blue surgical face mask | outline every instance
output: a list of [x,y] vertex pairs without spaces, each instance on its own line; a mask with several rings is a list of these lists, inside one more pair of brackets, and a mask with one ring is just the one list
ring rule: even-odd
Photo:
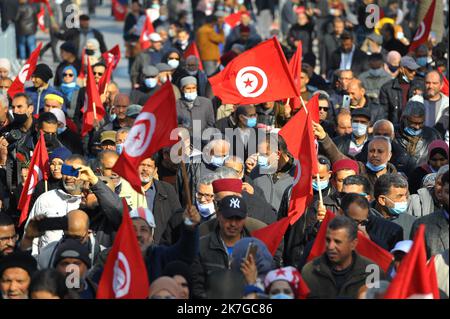
[[171,60],[168,60],[167,64],[174,69],[178,68],[179,64],[179,60],[173,59],[169,59]]
[[211,165],[215,166],[216,167],[221,167],[225,164],[224,163],[228,156],[224,157],[220,156],[213,156],[215,155],[211,156]]
[[329,185],[329,180],[322,180],[318,182],[316,181],[318,180],[313,180],[312,182],[312,186],[315,191],[319,191],[319,189],[322,190],[326,189]]
[[353,134],[357,137],[360,137],[366,135],[367,131],[367,125],[360,123],[353,122],[352,125],[352,130]]
[[186,92],[185,94],[184,92],[184,96],[187,101],[191,101],[191,102],[195,100],[197,97],[197,92],[193,92],[189,93]]
[[426,67],[428,63],[427,59],[428,61],[427,57],[420,57],[416,59],[416,63],[420,66],[422,67]]
[[391,72],[394,73],[398,70],[399,67],[397,66],[393,66],[389,64],[388,63],[388,67]]
[[267,156],[259,155],[258,158],[258,164],[259,166],[264,168],[269,167],[269,161]]
[[278,293],[280,294],[271,295],[270,298],[271,299],[294,299],[294,297],[293,296],[282,293]]
[[406,133],[411,136],[418,136],[422,133],[422,129],[417,130],[413,128],[409,127],[407,127],[404,129],[405,133]]
[[59,126],[57,129],[57,134],[59,135],[63,133],[67,128],[65,125],[64,127],[60,128]]
[[209,203],[205,204],[202,204],[197,201],[197,207],[199,212],[202,217],[206,218],[210,216],[215,213],[215,209],[214,202]]
[[157,83],[157,79],[155,78],[146,78],[144,81],[145,86],[149,88],[153,88],[156,87]]
[[121,142],[120,144],[116,144],[116,153],[120,155],[123,151],[123,145]]
[[408,203],[406,202],[395,202],[390,199],[391,198],[385,197],[386,198],[390,200],[390,201],[394,203],[394,207],[387,207],[389,211],[392,215],[399,215],[405,213],[407,209],[408,205]]
[[372,164],[369,162],[367,162],[366,165],[366,167],[370,169],[371,171],[375,172],[379,172],[386,168],[387,164],[383,164],[376,166]]
[[257,124],[257,118],[255,117],[251,117],[253,118],[247,118],[246,125],[246,126],[250,128],[254,128]]
[[405,83],[410,83],[410,82],[409,78],[405,75],[402,75],[402,78]]

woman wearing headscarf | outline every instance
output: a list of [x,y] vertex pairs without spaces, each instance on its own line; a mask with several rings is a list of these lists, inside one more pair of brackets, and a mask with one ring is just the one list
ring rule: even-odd
[[78,74],[75,67],[71,65],[69,65],[65,67],[64,66],[62,74],[63,77],[61,86],[58,88],[63,94],[65,102],[66,108],[67,113],[70,118],[73,118],[76,106],[79,91],[80,87],[78,86],[77,81]]
[[168,276],[172,278],[176,281],[180,288],[181,292],[181,299],[190,299],[190,292],[192,288],[192,273],[191,269],[187,263],[180,261],[174,261],[167,264],[163,271],[163,276]]
[[264,281],[266,292],[269,296],[270,299],[304,299],[309,292],[307,286],[301,282],[303,280],[298,270],[292,266],[288,266],[270,271],[267,275]]
[[102,59],[100,48],[100,44],[97,39],[93,38],[86,40],[85,54],[89,57],[88,58],[91,66],[101,61]]
[[411,194],[417,193],[418,189],[422,188],[423,178],[428,174],[432,173],[436,173],[439,169],[441,167],[448,164],[449,154],[449,148],[446,142],[442,140],[436,140],[429,144],[428,151],[428,155],[427,162],[417,167],[411,174],[409,178],[409,190]]
[[155,280],[151,285],[149,291],[149,299],[181,299],[181,290],[175,279],[166,276],[162,276]]

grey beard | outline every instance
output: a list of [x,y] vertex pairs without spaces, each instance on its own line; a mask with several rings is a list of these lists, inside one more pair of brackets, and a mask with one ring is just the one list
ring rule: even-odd
[[67,193],[74,195],[74,193],[81,193],[82,186],[80,185],[74,184],[74,186],[70,186],[66,184],[64,180],[63,181],[63,186]]

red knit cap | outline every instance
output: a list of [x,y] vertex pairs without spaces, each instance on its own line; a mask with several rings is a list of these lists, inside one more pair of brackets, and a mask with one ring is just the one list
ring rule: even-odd
[[242,180],[234,178],[224,178],[215,181],[212,183],[213,189],[213,191],[215,194],[219,192],[226,191],[238,193],[242,193]]
[[332,169],[333,173],[335,173],[339,171],[344,169],[351,170],[355,171],[356,174],[359,174],[359,167],[357,162],[353,160],[349,159],[342,159],[337,161],[333,164]]

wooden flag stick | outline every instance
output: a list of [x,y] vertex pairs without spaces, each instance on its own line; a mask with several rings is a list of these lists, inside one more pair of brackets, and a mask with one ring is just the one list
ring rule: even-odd
[[192,202],[190,189],[189,184],[186,167],[184,161],[181,161],[181,169],[183,181],[184,191],[186,195],[187,207],[189,210],[192,206]]
[[48,184],[47,180],[44,180],[45,192],[48,192]]
[[94,120],[94,121],[98,121],[97,120],[96,105],[94,101],[93,106]]

